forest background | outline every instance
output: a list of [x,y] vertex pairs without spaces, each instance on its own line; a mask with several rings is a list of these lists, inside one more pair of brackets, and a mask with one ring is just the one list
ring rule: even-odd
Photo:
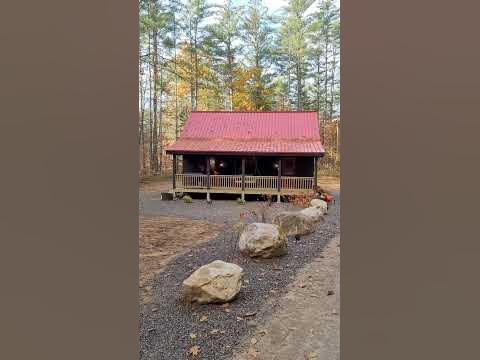
[[172,166],[171,156],[165,154],[165,148],[179,136],[190,111],[222,110],[235,111],[290,111],[313,110],[318,112],[320,135],[327,151],[326,155],[319,163],[319,173],[326,175],[339,175],[340,167],[339,138],[340,115],[340,20],[338,0],[209,0],[140,0],[139,123],[140,175],[144,177],[169,174]]

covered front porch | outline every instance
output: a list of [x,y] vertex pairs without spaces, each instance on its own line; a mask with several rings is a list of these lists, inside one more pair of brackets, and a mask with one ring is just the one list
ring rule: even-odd
[[173,154],[173,193],[207,193],[207,199],[210,199],[210,193],[222,193],[239,194],[243,200],[246,194],[276,195],[279,202],[281,195],[294,195],[312,191],[316,189],[317,179],[317,158],[309,156],[235,156],[206,154],[202,155],[195,155],[183,154],[181,173],[177,173],[177,155]]

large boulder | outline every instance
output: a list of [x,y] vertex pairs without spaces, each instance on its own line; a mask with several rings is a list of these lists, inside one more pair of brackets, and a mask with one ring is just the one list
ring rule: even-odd
[[239,249],[242,254],[252,257],[270,258],[280,256],[286,254],[287,250],[287,237],[282,233],[277,225],[262,223],[253,223],[246,226],[239,239]]
[[320,199],[316,199],[316,198],[311,200],[310,205],[311,207],[315,207],[321,209],[324,215],[325,214],[328,212],[328,205],[326,201]]
[[304,214],[299,211],[285,211],[287,212],[282,212],[275,216],[273,220],[274,224],[278,225],[282,233],[283,233],[287,236],[302,235],[313,233],[315,230],[315,223],[311,217]]
[[225,262],[220,260],[216,260],[199,268],[183,281],[183,285],[184,295],[186,299],[192,302],[197,302],[201,304],[214,303],[224,303],[233,300],[240,290],[242,285],[243,269],[239,266],[235,264]]
[[321,208],[315,207],[307,207],[299,212],[311,218],[313,222],[317,223],[319,222],[323,222],[324,220],[323,216],[324,214],[323,210]]

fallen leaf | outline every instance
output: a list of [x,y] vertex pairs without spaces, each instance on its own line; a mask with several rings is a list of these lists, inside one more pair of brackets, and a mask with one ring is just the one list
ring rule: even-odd
[[313,360],[317,359],[317,357],[316,353],[313,352],[309,353],[308,356],[307,354],[305,358],[307,359],[305,360]]
[[251,340],[251,344],[254,345],[258,342],[257,339],[253,338]]
[[247,354],[249,359],[256,359],[257,357],[257,351],[255,349],[251,348],[250,348]]
[[189,335],[191,339],[194,339],[198,336],[194,333],[190,333],[190,335]]
[[228,307],[227,309],[226,307],[225,312],[230,313],[231,311]]
[[211,333],[212,335],[217,334],[219,330],[218,329],[214,329],[210,331],[210,335]]
[[207,321],[208,317],[204,315],[204,317],[203,315],[200,319],[200,323],[201,322]]
[[254,316],[258,313],[255,311],[254,312],[250,312],[243,315],[243,317],[249,317]]
[[236,317],[237,321],[240,321],[245,320],[241,317],[238,317],[237,315],[237,319]]
[[200,351],[200,350],[199,346],[195,345],[196,346],[191,347],[189,351],[189,352],[193,357],[197,356]]

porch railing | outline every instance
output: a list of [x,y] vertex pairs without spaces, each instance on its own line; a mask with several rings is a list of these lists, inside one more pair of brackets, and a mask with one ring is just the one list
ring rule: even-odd
[[[224,190],[228,189],[241,191],[242,187],[242,175],[210,175],[210,190]],[[245,191],[261,190],[274,191],[278,189],[278,176],[245,176]],[[207,175],[199,174],[176,174],[176,189],[207,189],[208,181]],[[314,177],[302,177],[282,176],[280,184],[281,190],[308,190],[313,189],[314,181]]]

